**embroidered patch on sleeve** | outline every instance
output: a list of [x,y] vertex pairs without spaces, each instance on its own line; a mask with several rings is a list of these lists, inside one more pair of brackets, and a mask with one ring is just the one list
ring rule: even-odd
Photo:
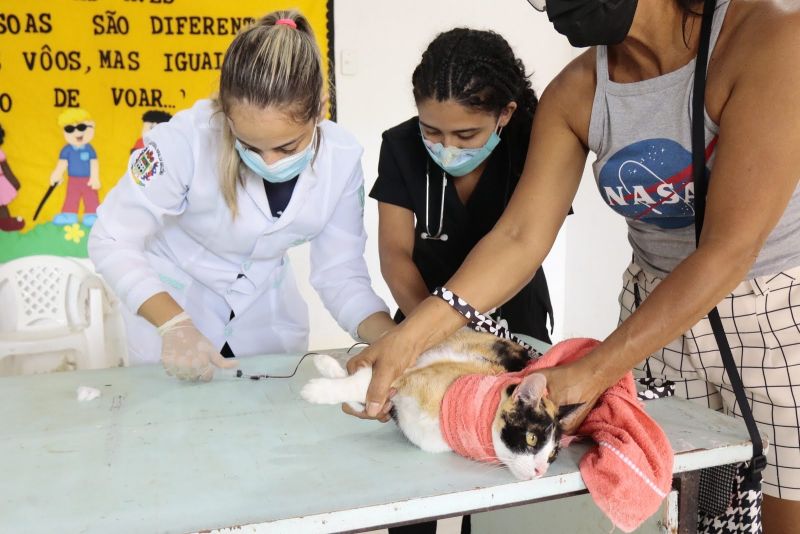
[[145,148],[141,149],[139,153],[130,168],[130,173],[134,181],[139,185],[145,187],[154,177],[164,173],[164,166],[160,152],[154,143],[149,143]]

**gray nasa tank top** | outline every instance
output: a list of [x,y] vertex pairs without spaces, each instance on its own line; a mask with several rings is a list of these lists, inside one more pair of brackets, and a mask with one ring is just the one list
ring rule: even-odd
[[[596,51],[597,86],[595,93],[589,131],[589,148],[598,156],[592,167],[602,197],[609,207],[626,218],[629,238],[636,262],[646,270],[663,277],[695,250],[694,211],[694,187],[691,169],[691,106],[695,60],[674,71],[655,78],[633,83],[617,83],[609,80],[607,50],[606,46],[597,46]],[[785,212],[765,243],[748,275],[747,279],[779,272],[800,264],[800,185],[795,191]],[[710,170],[713,166],[719,128],[705,113],[706,162]],[[712,52],[717,41],[730,0],[718,0],[713,22],[711,41]]]

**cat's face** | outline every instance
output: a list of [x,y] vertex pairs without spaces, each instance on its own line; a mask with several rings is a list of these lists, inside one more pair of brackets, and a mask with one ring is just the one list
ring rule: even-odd
[[518,386],[510,386],[503,394],[493,428],[493,440],[497,458],[511,470],[518,479],[525,480],[541,477],[558,454],[561,431],[559,424],[557,407],[544,395],[545,381],[543,375],[533,374],[526,377]]

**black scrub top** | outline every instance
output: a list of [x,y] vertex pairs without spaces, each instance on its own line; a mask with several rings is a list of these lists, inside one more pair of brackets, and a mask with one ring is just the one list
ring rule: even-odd
[[[421,138],[418,117],[414,117],[384,132],[379,161],[379,174],[370,195],[374,199],[414,211],[416,222],[413,259],[429,291],[446,283],[459,268],[473,247],[492,229],[504,210],[518,182],[526,158],[531,123],[521,121],[513,127],[506,127],[501,134],[501,140],[488,159],[487,165],[466,205],[461,202],[453,181],[459,179],[447,176],[448,184],[445,190],[444,212],[442,233],[449,235],[446,241],[421,239],[421,232],[428,232],[435,235],[439,226],[443,171],[428,155]],[[549,314],[552,323],[552,308],[544,272],[540,267],[530,283],[499,309],[499,315],[507,321],[512,332],[527,334],[541,340],[549,342],[546,320]],[[429,218],[426,230],[426,171],[430,175]],[[404,315],[398,310],[394,320],[401,321]]]

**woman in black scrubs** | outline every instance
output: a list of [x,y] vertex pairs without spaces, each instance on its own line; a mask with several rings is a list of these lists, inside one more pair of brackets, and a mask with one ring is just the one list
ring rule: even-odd
[[[493,32],[459,28],[441,34],[429,45],[412,77],[413,91],[419,115],[384,132],[379,163],[379,175],[369,196],[379,201],[379,247],[382,273],[399,307],[394,320],[398,322],[454,274],[471,250],[492,228],[500,217],[519,179],[526,158],[533,116],[538,101],[523,66],[503,37]],[[540,268],[534,278],[494,314],[495,319],[507,321],[511,332],[523,333],[548,342],[547,317],[552,321],[552,309],[544,273]],[[389,529],[391,534],[436,533],[436,521]],[[462,533],[470,532],[469,516],[462,522]]]
[[[382,273],[399,307],[395,318],[398,322],[454,274],[473,247],[498,221],[518,181],[525,161],[533,116],[538,101],[523,66],[503,37],[493,32],[459,28],[441,34],[429,45],[412,77],[413,91],[419,115],[384,132],[379,163],[379,175],[369,196],[379,201],[379,246]],[[512,332],[526,334],[549,342],[546,321],[552,310],[544,272],[540,269],[530,283],[492,315],[506,320]]]

